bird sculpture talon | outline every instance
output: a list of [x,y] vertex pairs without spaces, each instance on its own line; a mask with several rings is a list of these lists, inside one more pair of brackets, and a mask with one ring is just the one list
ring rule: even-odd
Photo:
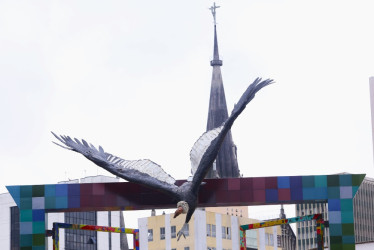
[[185,232],[187,225],[187,223],[185,223],[181,229],[177,234],[178,238],[177,239],[178,242],[180,238],[183,234],[183,236],[186,240]]

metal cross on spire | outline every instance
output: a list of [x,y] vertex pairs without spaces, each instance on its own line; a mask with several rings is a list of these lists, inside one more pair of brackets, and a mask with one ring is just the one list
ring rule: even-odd
[[214,20],[214,25],[216,25],[216,9],[220,7],[221,6],[216,6],[215,1],[213,5],[213,7],[212,5],[209,9],[211,10]]

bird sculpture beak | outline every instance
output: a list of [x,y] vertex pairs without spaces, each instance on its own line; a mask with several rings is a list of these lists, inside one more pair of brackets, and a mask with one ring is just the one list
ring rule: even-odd
[[183,208],[182,207],[178,207],[174,214],[174,217],[172,218],[175,218],[183,212]]

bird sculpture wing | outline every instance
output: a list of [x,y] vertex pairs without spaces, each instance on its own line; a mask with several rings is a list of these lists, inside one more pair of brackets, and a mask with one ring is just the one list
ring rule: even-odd
[[129,161],[105,152],[101,146],[97,149],[91,144],[90,145],[84,140],[81,141],[75,138],[73,139],[68,136],[58,136],[52,132],[52,133],[63,145],[53,142],[56,144],[66,149],[78,152],[99,166],[115,175],[131,182],[137,183],[161,191],[175,197],[177,187],[175,184],[175,179],[165,172],[161,167],[161,166],[148,159]]
[[215,160],[219,151],[221,145],[227,133],[230,129],[236,119],[241,113],[245,108],[248,103],[252,100],[257,92],[264,87],[274,82],[270,79],[262,81],[262,78],[257,78],[246,90],[242,96],[239,101],[235,106],[231,114],[221,126],[209,131],[204,133],[196,142],[192,148],[191,153],[190,151],[191,168],[193,176],[191,188],[193,191],[197,192],[201,183]]

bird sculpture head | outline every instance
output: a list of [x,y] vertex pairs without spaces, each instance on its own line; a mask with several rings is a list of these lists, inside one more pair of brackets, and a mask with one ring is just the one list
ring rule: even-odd
[[172,218],[175,218],[181,214],[186,214],[188,212],[189,208],[189,206],[187,202],[183,201],[179,201],[177,204],[177,209],[174,214],[174,217]]

